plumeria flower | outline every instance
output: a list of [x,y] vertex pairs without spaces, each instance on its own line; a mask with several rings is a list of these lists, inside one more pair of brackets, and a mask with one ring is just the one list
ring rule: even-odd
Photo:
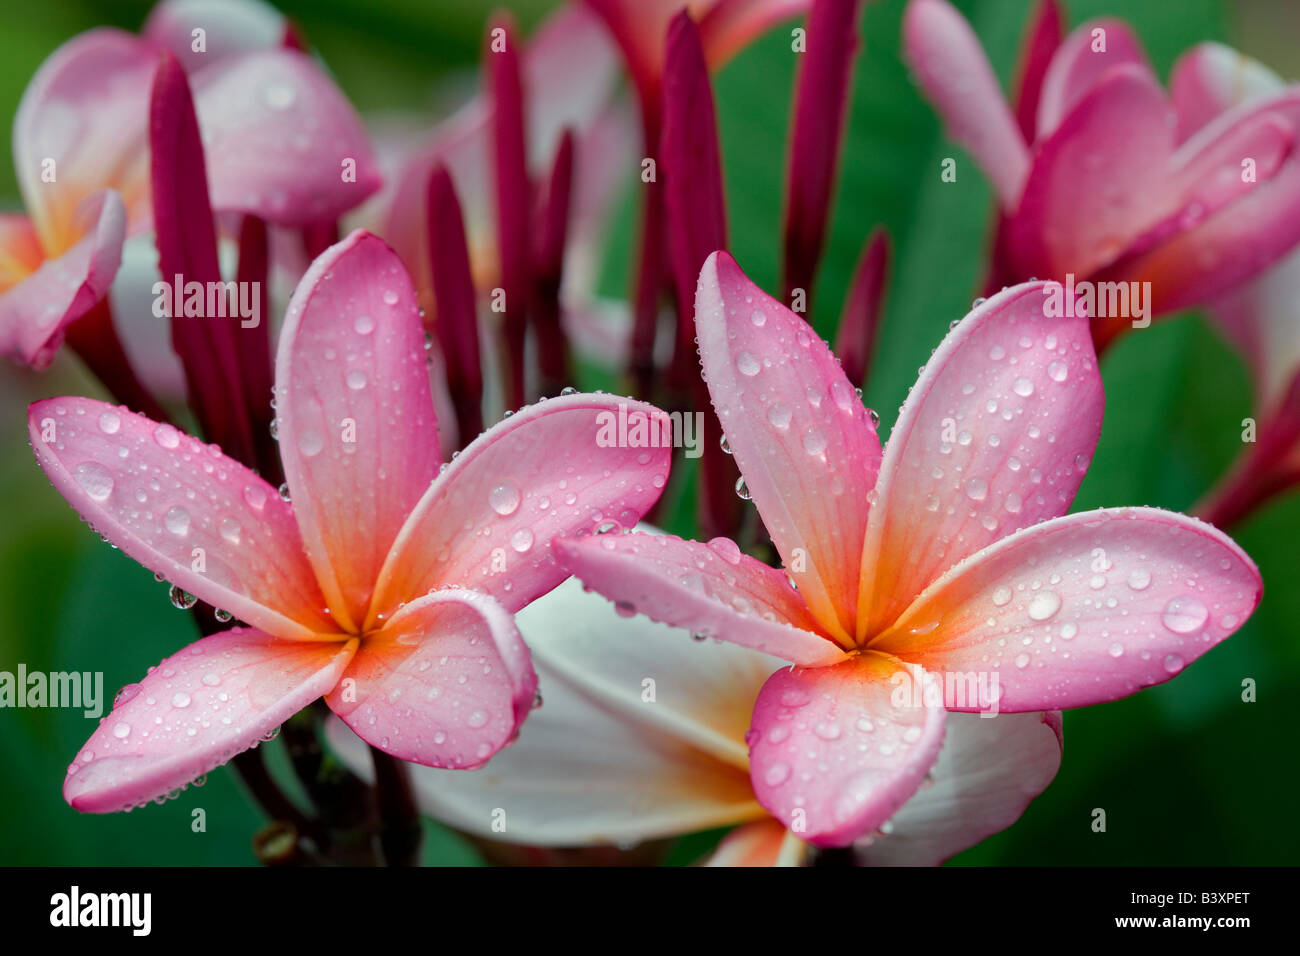
[[1053,710],[1111,701],[1168,678],[1241,626],[1259,602],[1262,583],[1252,560],[1219,530],[1182,515],[1149,508],[1106,509],[1065,516],[1100,435],[1104,398],[1087,322],[1044,309],[1046,283],[1017,285],[977,307],[944,339],[907,398],[883,455],[873,422],[832,354],[803,321],[748,280],[728,254],[711,255],[700,277],[695,309],[703,373],[743,482],[785,563],[785,574],[750,558],[726,539],[705,543],[631,533],[555,543],[563,561],[586,583],[630,612],[782,657],[796,666],[773,674],[756,697],[749,740],[751,780],[760,803],[788,828],[802,820],[809,843],[844,846],[889,819],[929,774],[942,747],[945,709],[991,713]]
[[[173,0],[158,7],[139,36],[111,28],[95,28],[64,43],[42,65],[23,94],[14,124],[15,166],[27,213],[0,215],[0,353],[35,367],[48,366],[71,324],[102,300],[116,276],[126,238],[150,228],[147,132],[150,90],[162,50],[172,50],[189,70],[206,150],[211,201],[217,212],[253,215],[272,223],[297,226],[333,220],[379,188],[377,168],[358,117],[327,75],[302,52],[277,46],[286,30],[279,15],[257,3],[210,4]],[[355,181],[343,181],[341,162],[354,161]],[[203,27],[205,52],[197,52],[193,29]]]
[[[1245,356],[1253,373],[1258,434],[1236,466],[1198,510],[1204,518],[1224,527],[1244,517],[1265,499],[1300,482],[1300,252],[1293,252],[1259,277],[1208,303],[1208,311]],[[1179,114],[1181,134],[1190,138],[1225,112],[1270,100],[1286,88],[1282,80],[1267,67],[1220,44],[1202,44],[1181,58],[1171,74],[1171,95]]]
[[[518,624],[532,652],[545,705],[530,717],[526,736],[481,772],[470,775],[416,767],[412,780],[422,812],[475,836],[538,847],[578,847],[638,843],[726,826],[736,827],[709,858],[710,865],[797,865],[809,859],[810,845],[767,813],[753,796],[745,736],[755,698],[782,661],[745,647],[713,641],[692,641],[687,633],[637,616],[629,618],[572,578],[518,614]],[[929,780],[897,811],[882,832],[859,842],[856,855],[863,864],[934,865],[1013,823],[1056,774],[1061,755],[1060,714],[1008,715],[996,720],[955,714]],[[329,740],[351,769],[363,777],[372,773],[364,744],[339,721],[330,722]],[[505,811],[505,831],[500,830],[498,808]]]
[[[994,186],[1004,218],[995,247],[999,285],[1035,276],[1092,281],[1150,281],[1152,312],[1169,313],[1221,294],[1275,262],[1300,241],[1300,162],[1293,147],[1300,121],[1300,92],[1294,86],[1219,116],[1191,136],[1180,122],[1178,109],[1160,85],[1135,36],[1121,20],[1096,20],[1081,25],[1054,50],[1027,98],[1038,105],[1032,128],[1023,133],[969,24],[944,0],[910,0],[904,18],[904,53],[922,89],[943,117],[950,136],[966,148]],[[1131,315],[1099,315],[1095,323],[1099,348],[1130,327]]]
[[90,813],[122,809],[168,793],[246,749],[319,696],[373,746],[402,759],[453,768],[477,767],[510,741],[533,702],[536,678],[511,614],[564,579],[548,545],[557,534],[576,534],[604,521],[635,522],[658,496],[668,468],[667,450],[599,447],[598,415],[619,405],[610,397],[574,394],[534,405],[492,427],[442,470],[416,294],[396,255],[377,238],[359,230],[315,260],[290,303],[276,358],[278,433],[286,481],[281,493],[219,449],[123,409],[84,398],[58,398],[33,404],[29,414],[32,445],[51,482],[98,533],[175,586],[248,624],[203,639],[165,660],[121,695],[70,768],[63,792],[71,806]]

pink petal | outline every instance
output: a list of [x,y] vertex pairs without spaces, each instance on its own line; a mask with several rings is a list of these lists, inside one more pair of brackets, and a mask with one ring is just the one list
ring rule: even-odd
[[1061,43],[1063,16],[1057,0],[1038,0],[1022,41],[1019,82],[1016,99],[1016,117],[1024,140],[1031,144],[1037,137],[1037,118],[1045,75]]
[[927,97],[943,117],[948,135],[969,151],[994,186],[1004,208],[1014,208],[1029,168],[1029,153],[1018,126],[979,41],[966,19],[944,0],[911,0],[904,13],[903,32],[904,55]]
[[640,445],[631,430],[620,448],[610,422],[661,421],[664,414],[651,406],[610,396],[576,394],[539,402],[498,423],[476,439],[438,476],[410,515],[385,562],[369,611],[370,624],[393,612],[396,605],[440,586],[473,587],[488,593],[513,613],[557,585],[568,574],[557,564],[550,547],[553,538],[579,534],[610,520],[629,527],[637,522],[659,497],[668,475],[671,448]]
[[599,535],[555,542],[562,563],[586,584],[612,600],[626,614],[642,613],[656,621],[733,643],[801,664],[820,665],[843,660],[843,652],[830,640],[819,633],[817,624],[781,573],[742,553],[730,539],[718,538],[707,545],[670,536],[632,533]]
[[[102,28],[83,33],[62,45],[43,63],[25,90],[14,120],[15,171],[27,208],[48,255],[55,256],[70,249],[83,235],[76,220],[78,211],[89,197],[107,187],[118,191],[133,214],[147,190],[147,158],[142,148],[147,118],[147,107],[157,54],[135,36],[116,29]],[[55,182],[41,180],[46,159],[54,161]]]
[[[1232,156],[1224,151],[1228,141],[1249,144],[1284,138],[1285,151],[1274,148],[1258,162],[1257,183],[1240,184],[1241,156],[1236,159],[1235,175],[1227,184],[1227,203],[1201,219],[1190,216],[1186,226],[1170,239],[1149,250],[1139,248],[1107,272],[1106,279],[1150,282],[1155,293],[1157,311],[1164,313],[1193,305],[1227,292],[1267,268],[1291,250],[1300,238],[1300,165],[1293,148],[1296,127],[1300,127],[1300,92],[1294,86],[1262,101],[1238,107],[1211,122],[1180,148],[1179,158],[1202,149],[1208,160],[1220,159],[1220,173],[1226,177]],[[1224,185],[1212,187],[1210,196],[1221,203]],[[1194,164],[1188,161],[1184,179],[1195,174]]]
[[286,479],[310,561],[338,620],[360,623],[386,555],[408,515],[435,478],[441,453],[415,291],[396,254],[374,235],[357,230],[316,259],[299,285],[289,306],[279,342],[276,366],[278,431]]
[[118,193],[107,190],[91,199],[83,211],[93,224],[84,237],[59,257],[46,260],[33,272],[0,293],[0,354],[40,369],[49,365],[62,342],[69,326],[84,315],[107,294],[119,267],[126,230],[126,212]]
[[158,664],[140,683],[128,686],[72,764],[63,789],[65,800],[78,811],[100,813],[129,809],[183,787],[258,742],[301,709],[336,685],[358,642],[309,643],[279,640],[251,628],[237,628],[200,640]]
[[796,668],[776,672],[764,686],[755,705],[750,739],[751,777],[759,801],[795,834],[817,846],[844,846],[887,821],[914,794],[935,761],[944,737],[944,710],[932,693],[933,679],[917,668],[881,654],[867,653],[830,667]]
[[[1179,514],[1148,508],[1095,510],[1048,521],[1015,534],[968,558],[929,587],[894,625],[870,645],[937,672],[989,672],[998,676],[1001,692],[997,707],[1010,712],[1086,706],[1127,696],[1146,686],[1168,680],[1243,624],[1259,602],[1263,585],[1254,563],[1231,539],[1210,525]],[[950,709],[973,710],[967,703],[948,701]]]
[[727,253],[711,255],[701,273],[696,301],[697,329],[704,376],[729,444],[756,507],[811,611],[832,636],[853,634],[861,551],[869,508],[868,493],[874,484],[881,456],[878,438],[866,411],[835,357],[808,324],[752,283]]
[[210,604],[277,637],[306,639],[339,630],[321,615],[325,603],[305,558],[292,510],[268,483],[212,446],[124,409],[84,398],[54,398],[29,406],[29,434],[37,459],[54,486],[93,529],[149,569]]
[[436,767],[460,769],[478,767],[511,741],[533,705],[537,682],[527,649],[510,614],[489,597],[476,591],[449,587],[406,605],[379,631],[368,635],[339,686],[328,698],[329,706],[368,743],[398,758]]
[[[142,29],[142,35],[151,41],[168,49],[177,57],[188,72],[192,73],[216,61],[245,52],[276,47],[284,38],[287,21],[274,7],[256,0],[229,0],[215,4],[207,0],[165,0],[153,8]],[[195,52],[193,30],[203,29],[204,52]]]
[[882,226],[877,226],[868,237],[854,272],[853,282],[845,299],[833,350],[841,363],[849,383],[864,383],[873,357],[893,252],[889,232]]
[[[1041,140],[1052,134],[1082,99],[1094,89],[1108,71],[1121,66],[1133,67],[1145,78],[1158,84],[1140,43],[1126,23],[1116,19],[1098,19],[1079,25],[1061,44],[1050,64],[1043,80],[1037,117],[1037,137]],[[1106,49],[1100,50],[1095,47],[1103,41]]]
[[[275,49],[230,56],[205,68],[193,76],[194,97],[207,155],[211,158],[209,174],[212,204],[215,211],[248,213],[279,225],[302,226],[334,220],[375,192],[380,186],[378,167],[359,117],[329,77],[308,57],[290,49]],[[267,156],[277,157],[277,162],[266,163]]]
[[775,819],[767,818],[746,824],[733,830],[722,841],[704,865],[711,867],[749,867],[802,866],[811,848]]
[[[1178,204],[1168,176],[1168,163],[1174,148],[1174,113],[1160,85],[1147,71],[1132,64],[1112,68],[1075,103],[1063,121],[1040,141],[1016,211],[1008,223],[1008,243],[1019,273],[1064,279],[1068,271],[1081,278],[1116,259],[1134,239],[1163,218]],[[1094,197],[1088,203],[1078,202],[1079,195]]]
[[1179,141],[1185,140],[1223,112],[1242,103],[1254,102],[1278,92],[1284,84],[1281,78],[1258,62],[1227,46],[1217,43],[1201,43],[1180,57],[1170,74],[1170,94],[1179,117]]
[[1016,823],[1030,802],[1050,784],[1061,763],[1063,743],[1060,712],[1002,715],[995,720],[968,714],[950,714],[947,720],[945,741],[930,775],[931,784],[922,788],[892,817],[889,834],[877,834],[857,844],[856,863],[867,866],[934,866]]
[[1010,288],[973,310],[939,346],[904,405],[887,447],[863,555],[859,637],[866,637],[889,625],[917,594],[959,560],[1018,530],[1067,512],[1093,453],[1101,427],[1104,397],[1086,319],[1045,315],[1049,283],[1030,283]]
[[[685,633],[640,617],[624,618],[599,594],[585,592],[578,580],[571,578],[518,613],[516,621],[532,653],[544,704],[529,716],[518,742],[495,756],[488,766],[475,773],[415,767],[411,776],[422,811],[454,827],[493,840],[504,836],[493,828],[494,808],[508,808],[508,840],[533,846],[571,846],[644,841],[740,823],[766,815],[754,800],[743,739],[755,695],[780,661],[729,644],[691,641]],[[329,726],[329,740],[349,767],[368,780],[370,757],[357,737],[337,720]],[[647,677],[656,680],[654,703],[643,700]]]

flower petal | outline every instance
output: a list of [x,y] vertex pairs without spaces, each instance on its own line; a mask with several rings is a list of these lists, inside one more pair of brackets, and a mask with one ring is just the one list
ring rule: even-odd
[[[377,164],[358,115],[331,80],[306,54],[280,48],[230,56],[201,70],[192,77],[195,103],[207,155],[213,157],[208,173],[213,210],[250,214],[279,225],[300,226],[335,220],[376,191],[381,183]],[[268,156],[278,157],[274,163],[265,162]]]
[[1043,80],[1037,115],[1037,137],[1041,140],[1053,133],[1079,101],[1091,91],[1108,71],[1120,66],[1134,67],[1153,82],[1158,82],[1139,41],[1126,23],[1118,19],[1104,18],[1083,23],[1068,35],[1054,55]]
[[874,485],[881,458],[879,439],[864,407],[831,351],[803,320],[755,286],[727,253],[711,254],[701,271],[696,301],[696,325],[704,376],[731,449],[757,509],[810,609],[831,635],[844,636],[853,633],[862,543],[870,507],[867,493]]
[[1066,295],[1060,285],[1033,283],[1014,287],[989,299],[965,318],[937,349],[904,405],[887,446],[863,556],[859,638],[874,634],[891,622],[931,581],[962,559],[1010,533],[1067,512],[1097,443],[1105,401],[1086,319],[1052,314],[1073,311],[1061,300],[1062,309],[1050,308],[1052,294]]
[[92,528],[148,568],[210,604],[277,637],[310,639],[317,633],[338,631],[321,613],[325,603],[305,558],[292,510],[263,479],[211,446],[128,410],[90,399],[56,398],[32,404],[28,410],[30,439],[37,459],[55,487]]
[[903,32],[904,54],[924,93],[944,119],[948,135],[968,150],[992,183],[1004,208],[1014,208],[1030,166],[1029,151],[986,55],[968,21],[944,0],[910,0],[904,15]]
[[133,214],[147,191],[147,151],[143,149],[150,89],[156,65],[155,51],[135,37],[117,29],[99,28],[80,35],[61,45],[42,65],[25,89],[14,120],[15,170],[24,201],[48,256],[56,256],[72,247],[83,235],[76,218],[85,201],[105,187],[118,191]]
[[[830,667],[793,668],[776,672],[764,686],[755,705],[751,735],[751,778],[759,802],[798,836],[818,846],[844,846],[884,823],[914,794],[934,762],[943,740],[945,710],[932,692],[932,679],[918,668],[881,654],[866,653]],[[899,693],[913,684],[920,693]]]
[[715,539],[707,545],[670,536],[632,533],[601,535],[555,541],[554,547],[564,565],[586,583],[622,608],[625,614],[640,613],[663,623],[767,653],[799,664],[821,665],[843,660],[844,654],[833,641],[819,633],[816,622],[781,573],[744,554],[728,539]]
[[704,865],[711,867],[748,867],[801,866],[809,854],[810,846],[791,833],[777,819],[765,818],[737,828],[725,837]]
[[49,365],[62,342],[69,326],[84,315],[107,294],[119,267],[126,230],[126,212],[118,193],[107,190],[91,198],[83,211],[93,224],[90,230],[66,252],[56,258],[46,260],[33,272],[0,294],[0,353],[39,369]]
[[512,740],[533,705],[537,684],[529,653],[510,614],[489,597],[476,591],[451,588],[437,591],[405,606],[379,631],[368,635],[338,688],[328,698],[329,705],[363,740],[396,757],[435,767],[462,769],[480,766]]
[[633,526],[656,501],[668,476],[670,449],[665,442],[654,446],[638,441],[630,427],[626,435],[615,435],[617,422],[656,423],[667,418],[652,406],[611,396],[578,394],[541,401],[498,423],[465,448],[433,482],[405,523],[385,562],[369,612],[369,625],[392,612],[398,604],[440,586],[474,587],[489,594],[513,613],[566,578],[551,552],[551,539],[585,532],[606,520]]
[[[486,768],[472,774],[416,767],[412,777],[422,811],[475,835],[539,846],[565,846],[642,841],[739,823],[763,815],[750,788],[743,737],[755,695],[779,661],[732,645],[691,641],[686,633],[639,617],[623,618],[601,596],[585,592],[577,579],[570,579],[520,612],[516,620],[532,651],[544,704],[529,717],[518,742],[497,755]],[[333,724],[328,737],[351,768],[367,777],[369,760],[354,735]],[[505,835],[492,827],[497,807],[508,814]]]
[[295,713],[333,688],[355,650],[357,641],[321,643],[282,641],[251,628],[236,628],[200,640],[158,664],[140,683],[128,686],[72,764],[63,789],[65,800],[78,811],[99,813],[130,809],[182,787],[257,743]]
[[[1069,271],[1082,278],[1119,257],[1131,242],[1176,209],[1178,199],[1168,178],[1168,163],[1174,148],[1175,114],[1162,88],[1150,72],[1131,64],[1111,68],[1078,101],[1052,133],[1040,141],[1016,211],[1008,222],[1007,241],[1019,275],[1040,275],[1064,280]],[[1079,202],[1080,195],[1090,196],[1090,202]]]
[[[1263,584],[1254,563],[1232,540],[1212,526],[1180,514],[1149,508],[1090,510],[1025,529],[968,558],[929,587],[871,648],[893,654],[933,671],[987,672],[998,677],[1000,710],[1014,712],[1085,706],[1125,697],[1146,686],[1166,681],[1245,623],[1260,599]],[[948,701],[950,709],[975,710],[969,703]]]
[[415,291],[396,254],[378,238],[359,229],[318,257],[301,281],[289,306],[279,342],[276,366],[278,431],[285,473],[308,555],[337,618],[359,624],[387,553],[409,514],[436,476],[440,456],[436,420]]
[[1179,117],[1179,141],[1185,140],[1221,113],[1234,106],[1259,100],[1275,93],[1284,85],[1281,78],[1259,62],[1223,44],[1206,42],[1198,45],[1179,58],[1170,75],[1170,94]]
[[889,834],[877,834],[857,844],[856,862],[868,866],[934,866],[1017,822],[1029,803],[1049,785],[1060,766],[1063,744],[1060,712],[1021,714],[1001,714],[995,720],[970,714],[949,714],[945,741],[930,775],[933,784],[922,788],[892,817]]
[[[215,4],[208,0],[165,0],[153,8],[141,31],[145,38],[170,50],[191,74],[209,64],[240,53],[278,46],[284,39],[288,21],[275,8],[258,0],[228,0]],[[193,31],[202,28],[205,49],[196,52]]]

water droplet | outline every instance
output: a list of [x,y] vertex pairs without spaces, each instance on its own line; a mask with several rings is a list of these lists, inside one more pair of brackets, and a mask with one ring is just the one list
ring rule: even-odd
[[730,564],[735,565],[740,563],[741,557],[741,551],[739,547],[732,539],[724,537],[715,537],[707,543],[708,547]]
[[390,305],[396,305],[399,300],[399,295],[394,289],[388,289],[383,293],[382,297],[385,304]]
[[1059,611],[1062,601],[1058,594],[1052,591],[1041,591],[1032,598],[1027,609],[1028,616],[1035,621],[1044,621],[1050,618]]
[[735,485],[735,493],[743,500],[751,500],[752,496],[747,487],[743,474],[737,481]]
[[367,384],[367,377],[364,371],[354,368],[347,373],[346,378],[346,383],[348,387],[354,390],[362,390]]
[[1167,629],[1177,634],[1191,634],[1201,630],[1208,619],[1209,613],[1205,605],[1198,599],[1188,595],[1172,598],[1166,606],[1162,614],[1162,622]]
[[1068,375],[1068,369],[1064,362],[1054,361],[1048,365],[1048,374],[1056,382],[1064,382]]
[[116,434],[120,430],[121,421],[120,416],[114,411],[109,410],[104,412],[99,416],[98,423],[101,431],[108,435]]
[[1136,591],[1141,591],[1146,589],[1151,583],[1151,576],[1150,572],[1144,569],[1134,569],[1129,575],[1127,581],[1130,588]]
[[1004,506],[1007,512],[1013,514],[1017,514],[1021,511],[1023,502],[1020,496],[1014,493],[1008,493],[1004,501]]
[[233,614],[226,610],[218,608],[214,610],[214,618],[221,623],[229,623],[233,618]]
[[615,609],[617,614],[621,617],[626,618],[630,618],[636,616],[636,608],[630,601],[615,601]]
[[288,502],[291,500],[291,495],[287,480],[278,487],[278,495],[283,501]]
[[1124,653],[1124,646],[1118,642],[1114,642],[1109,646],[1108,651],[1109,655],[1113,658],[1120,658]]
[[577,394],[578,390],[574,387],[570,386],[566,386],[561,390],[560,395],[563,396],[567,396]]
[[1013,382],[1013,391],[1018,395],[1022,397],[1027,397],[1033,394],[1034,388],[1033,384],[1028,378],[1020,377]]
[[779,786],[787,781],[791,774],[791,769],[789,765],[784,763],[777,763],[770,766],[764,774],[764,779],[767,785],[772,786]]
[[103,502],[110,496],[114,486],[114,480],[110,471],[100,463],[91,461],[82,463],[75,468],[74,475],[78,483],[93,500]]
[[760,309],[755,309],[750,313],[750,318],[753,325],[757,327],[761,327],[765,325],[767,318],[766,314]]
[[284,83],[277,83],[266,87],[263,93],[264,104],[271,109],[279,111],[288,109],[293,105],[296,95],[292,86]]
[[1014,660],[1015,667],[1023,669],[1030,663],[1030,656],[1026,653],[1018,654]]
[[226,517],[221,520],[219,524],[219,532],[222,538],[230,543],[238,545],[241,540],[241,527],[238,522],[232,518]]
[[142,686],[138,683],[130,683],[118,690],[112,702],[112,708],[115,709],[119,706],[127,703],[138,695]]
[[519,553],[525,553],[532,547],[534,540],[534,533],[528,528],[520,528],[513,533],[510,540],[511,545],[514,550]]
[[356,317],[353,324],[355,332],[362,335],[367,335],[374,331],[375,325],[374,319],[367,314],[363,314]]
[[787,429],[792,419],[792,410],[790,406],[780,403],[775,403],[768,407],[767,418],[771,425],[778,429],[783,431]]
[[169,590],[169,600],[174,607],[181,610],[186,610],[192,608],[197,602],[197,598],[176,585],[172,585]]
[[1012,592],[1009,586],[1000,586],[993,593],[992,598],[994,605],[1000,607],[1007,605],[1010,601],[1012,597]]
[[131,733],[131,727],[129,723],[119,721],[113,728],[113,734],[115,738],[122,739],[126,738]]
[[964,489],[967,496],[974,501],[981,501],[985,499],[988,493],[988,484],[986,480],[981,478],[971,478],[965,484]]
[[494,512],[502,516],[508,516],[518,509],[521,499],[520,491],[514,484],[507,482],[493,487],[489,494],[489,503]]
[[172,705],[177,708],[185,708],[189,706],[191,702],[191,698],[189,694],[184,692],[176,692],[172,698]]
[[741,374],[750,377],[756,376],[761,370],[761,365],[758,359],[750,352],[744,351],[738,355],[736,361],[737,367]]
[[818,428],[814,427],[810,427],[803,435],[802,443],[805,450],[809,455],[818,456],[824,452],[828,443],[825,433]]
[[1078,629],[1078,625],[1074,622],[1067,622],[1061,626],[1060,637],[1064,640],[1071,640],[1077,635]]
[[169,450],[177,448],[179,444],[180,434],[175,427],[168,424],[161,424],[154,431],[153,436],[156,442],[159,446]]
[[480,709],[474,711],[467,717],[466,722],[471,728],[480,728],[486,725],[488,721],[488,716],[486,712]]
[[720,435],[720,448],[723,453],[730,455],[732,452],[728,439],[725,433]]
[[324,439],[320,432],[311,428],[303,428],[298,435],[298,449],[306,457],[314,457],[322,451],[324,446]]
[[868,408],[867,412],[873,428],[878,427],[881,419],[879,413],[874,409]]
[[183,507],[175,506],[169,509],[164,518],[164,525],[167,530],[175,535],[182,536],[187,535],[190,525],[190,515]]

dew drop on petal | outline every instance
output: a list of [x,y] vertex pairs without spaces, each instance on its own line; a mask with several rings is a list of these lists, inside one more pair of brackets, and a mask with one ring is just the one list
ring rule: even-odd
[[97,462],[90,461],[78,465],[74,470],[74,476],[77,482],[88,495],[95,501],[105,501],[110,495],[114,486],[114,480],[110,471],[103,465]]
[[1185,595],[1170,599],[1162,614],[1162,623],[1170,631],[1180,634],[1190,634],[1200,631],[1207,622],[1209,614],[1205,605],[1195,597]]
[[736,358],[737,367],[741,374],[750,377],[756,376],[761,371],[761,365],[758,359],[751,353],[747,351],[743,351]]
[[495,486],[489,493],[489,503],[495,513],[502,516],[508,516],[518,509],[521,498],[520,491],[514,484],[507,482]]
[[1031,600],[1027,609],[1028,616],[1035,621],[1046,621],[1059,611],[1062,601],[1058,594],[1052,591],[1045,590],[1038,593]]

